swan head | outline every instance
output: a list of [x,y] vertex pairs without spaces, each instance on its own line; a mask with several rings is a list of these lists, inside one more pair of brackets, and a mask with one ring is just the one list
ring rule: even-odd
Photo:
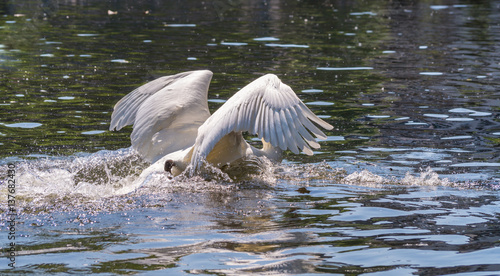
[[165,171],[171,173],[172,173],[172,169],[175,165],[175,162],[173,160],[169,159],[170,160],[165,161],[164,168]]
[[162,170],[165,172],[169,173],[174,177],[179,175],[185,170],[189,163],[191,158],[191,154],[192,147],[186,149],[177,151],[172,153],[168,154],[155,162],[157,170]]

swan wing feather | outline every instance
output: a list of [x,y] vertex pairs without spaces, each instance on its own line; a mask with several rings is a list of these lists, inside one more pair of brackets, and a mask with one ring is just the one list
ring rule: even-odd
[[301,101],[289,86],[281,82],[277,75],[269,74],[257,79],[240,90],[225,103],[209,118],[199,127],[189,167],[189,174],[193,175],[202,165],[216,144],[225,136],[232,132],[248,132],[257,136],[275,147],[279,147],[284,150],[289,149],[296,153],[301,150],[310,155],[313,153],[308,144],[314,148],[320,147],[309,132],[320,138],[326,138],[325,134],[315,126],[312,122],[330,131],[334,127],[319,118]]
[[180,73],[175,75],[161,77],[143,85],[133,91],[120,100],[115,106],[111,117],[110,130],[119,130],[128,125],[133,125],[133,130],[131,136],[132,147],[140,153],[145,159],[153,162],[170,153],[187,148],[194,144],[198,129],[210,115],[207,101],[208,89],[212,76],[212,72],[204,70]]

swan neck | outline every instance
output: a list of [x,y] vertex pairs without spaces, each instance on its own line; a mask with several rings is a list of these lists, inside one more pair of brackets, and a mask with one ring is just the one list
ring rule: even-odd
[[171,169],[171,172],[174,177],[180,175],[188,166],[191,160],[193,152],[193,147],[191,147],[175,153],[175,156],[172,157],[174,164]]
[[263,138],[262,141],[263,146],[262,151],[264,156],[265,156],[272,161],[281,161],[282,157],[282,151],[279,147],[275,147],[271,145],[273,144],[266,142]]

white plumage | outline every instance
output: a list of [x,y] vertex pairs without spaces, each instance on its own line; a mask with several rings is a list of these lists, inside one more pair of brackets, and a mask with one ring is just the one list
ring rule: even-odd
[[[118,130],[127,125],[134,125],[131,137],[132,147],[147,160],[164,164],[168,159],[173,166],[171,173],[178,175],[187,168],[190,176],[200,171],[205,161],[219,167],[242,159],[265,156],[274,161],[281,159],[281,151],[288,149],[297,154],[301,151],[309,155],[313,154],[311,149],[320,147],[311,133],[319,139],[326,139],[326,135],[311,122],[331,131],[332,126],[319,118],[300,100],[289,86],[281,82],[277,75],[267,74],[257,79],[239,91],[211,115],[208,108],[208,89],[213,73],[207,70],[200,70],[162,77],[146,84],[129,93],[115,105],[110,124],[110,130]],[[248,144],[242,136],[242,132],[248,132],[257,136],[262,140],[263,148],[258,149]]]

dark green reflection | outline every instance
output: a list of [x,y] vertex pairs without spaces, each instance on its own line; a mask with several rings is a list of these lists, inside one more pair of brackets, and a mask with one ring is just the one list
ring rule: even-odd
[[[84,1],[76,5],[47,1],[15,1],[0,7],[5,15],[0,20],[0,79],[0,109],[2,144],[1,156],[38,154],[60,155],[128,147],[130,129],[119,132],[108,132],[109,120],[114,104],[124,95],[138,86],[157,77],[189,70],[206,68],[215,72],[209,98],[227,99],[239,89],[260,75],[266,73],[275,73],[294,89],[304,102],[322,101],[335,103],[329,106],[309,106],[314,112],[325,117],[336,129],[327,135],[340,136],[356,135],[352,140],[323,142],[322,152],[328,153],[307,160],[300,156],[289,156],[291,160],[313,161],[334,158],[330,153],[340,149],[354,148],[368,141],[357,136],[374,136],[377,130],[355,120],[375,107],[365,108],[357,104],[356,97],[361,93],[371,93],[379,90],[379,85],[383,80],[374,70],[354,71],[319,71],[316,67],[344,67],[367,66],[380,50],[379,45],[387,36],[384,16],[349,14],[360,7],[355,3],[346,5],[324,4],[319,8],[315,3],[297,2],[267,6],[243,1],[238,9],[217,10],[217,6],[196,1],[186,1],[180,8],[175,0],[159,3],[123,1],[114,4],[101,1]],[[22,128],[6,126],[26,122],[40,123],[36,128]],[[375,13],[384,6],[365,2],[362,7]],[[322,93],[304,93],[300,91],[311,88],[324,90]],[[274,42],[255,38],[272,37]],[[211,108],[218,108],[221,104],[211,103]]]

